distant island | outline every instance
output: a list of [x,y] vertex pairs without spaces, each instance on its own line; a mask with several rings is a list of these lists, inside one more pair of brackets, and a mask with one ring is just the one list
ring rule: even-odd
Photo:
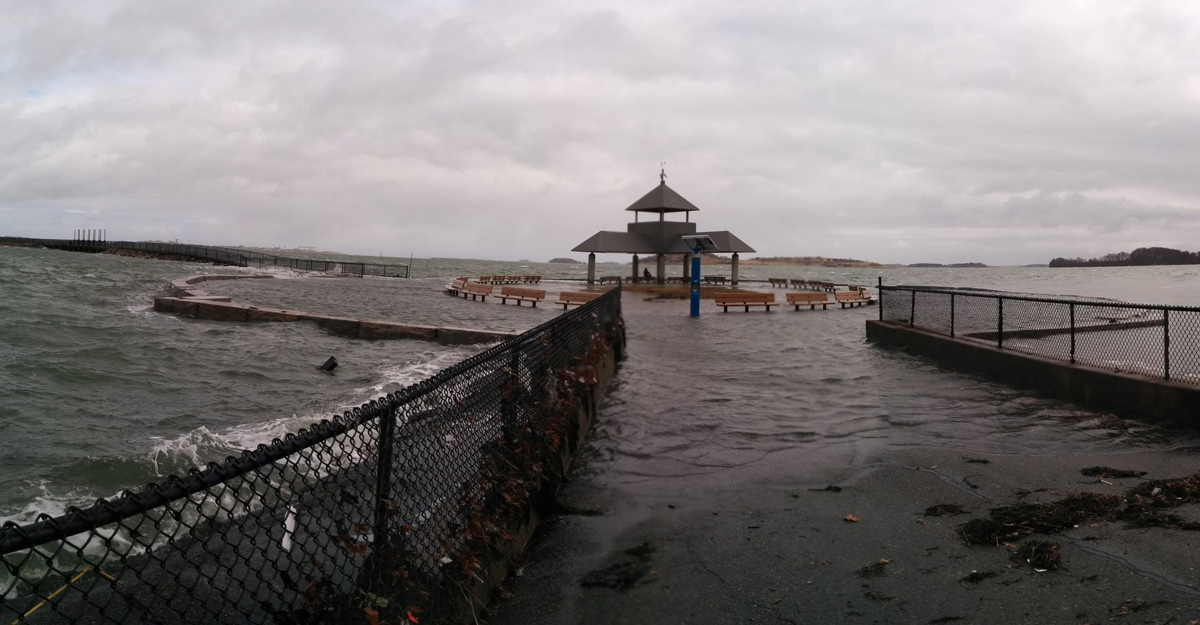
[[1126,266],[1181,265],[1200,264],[1200,252],[1191,252],[1162,247],[1136,248],[1131,252],[1123,252],[1108,254],[1098,258],[1088,259],[1076,258],[1072,259],[1064,258],[1055,258],[1050,261],[1049,267],[1101,267]]
[[878,263],[854,259],[819,257],[804,256],[806,257],[761,257],[744,260],[741,264],[750,265],[796,265],[807,266],[876,268],[885,266]]
[[907,267],[914,268],[936,268],[940,267],[949,268],[980,268],[987,267],[986,264],[974,262],[969,262],[967,263],[955,263],[951,264],[933,263],[916,263],[907,265]]
[[550,263],[573,264],[582,264],[581,262],[575,259],[569,258],[554,258],[548,261]]

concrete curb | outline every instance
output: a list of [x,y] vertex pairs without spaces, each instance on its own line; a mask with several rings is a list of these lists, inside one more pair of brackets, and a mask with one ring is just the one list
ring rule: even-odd
[[933,358],[940,364],[954,369],[988,376],[1023,387],[1037,389],[1057,397],[1152,420],[1176,422],[1191,427],[1200,426],[1200,387],[1054,360],[951,337],[893,322],[867,320],[866,325],[867,340],[881,345],[900,348],[912,353]]

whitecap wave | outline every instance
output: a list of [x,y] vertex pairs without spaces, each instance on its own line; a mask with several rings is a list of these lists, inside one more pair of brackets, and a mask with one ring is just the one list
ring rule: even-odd
[[254,449],[261,445],[314,424],[327,417],[321,415],[291,416],[263,422],[240,424],[216,433],[204,425],[170,440],[157,439],[147,456],[156,476],[161,477],[193,467],[202,467],[206,461],[217,460],[241,451]]
[[378,369],[380,380],[371,386],[354,389],[353,402],[344,406],[339,410],[347,410],[358,406],[365,402],[383,395],[392,390],[409,386],[433,376],[442,370],[466,359],[479,352],[479,347],[462,346],[436,352],[432,351],[421,354],[419,360],[396,364],[384,365]]
[[36,521],[39,515],[44,514],[54,517],[64,514],[70,506],[76,506],[84,504],[88,501],[88,494],[73,490],[68,493],[55,494],[50,492],[48,484],[45,480],[40,480],[29,485],[41,492],[33,498],[22,508],[7,516],[0,516],[0,525],[10,522],[23,525]]

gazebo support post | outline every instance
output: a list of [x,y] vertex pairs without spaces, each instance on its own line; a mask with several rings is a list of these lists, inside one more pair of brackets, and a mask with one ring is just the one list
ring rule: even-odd
[[656,268],[657,272],[656,279],[656,284],[665,284],[665,274],[666,272],[665,255],[660,253],[656,255]]
[[588,254],[588,264],[587,281],[589,285],[594,284],[595,282],[596,256],[594,252]]
[[639,274],[639,256],[635,252],[632,259],[632,280],[635,284],[640,277]]
[[731,276],[731,286],[737,286],[739,281],[739,254],[735,251],[732,255]]
[[691,270],[691,263],[692,253],[687,253],[683,255],[682,272],[683,279],[685,283],[690,282]]

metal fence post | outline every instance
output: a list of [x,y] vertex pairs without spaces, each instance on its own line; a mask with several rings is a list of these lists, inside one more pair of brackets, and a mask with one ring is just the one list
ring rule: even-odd
[[910,291],[911,296],[910,301],[910,314],[909,319],[910,323],[910,327],[914,327],[915,323],[915,307],[917,291],[914,289]]
[[507,377],[508,391],[501,393],[501,428],[502,436],[511,444],[515,444],[515,433],[519,430],[516,426],[517,416],[516,408],[520,382],[519,371],[521,348],[521,342],[515,340],[509,360],[509,369]]
[[998,322],[997,345],[999,349],[1003,349],[1003,297],[998,297]]
[[882,278],[880,275],[877,279],[877,285],[879,313],[879,320],[882,321],[884,320],[884,300]]
[[1169,322],[1169,309],[1163,309],[1163,329],[1164,333],[1163,350],[1164,377],[1168,382],[1170,379],[1170,362],[1169,351],[1170,345]]
[[391,485],[396,414],[396,407],[388,402],[386,411],[379,415],[378,458],[375,494],[374,535],[374,545],[377,550],[385,547],[388,539]]
[[952,292],[950,295],[950,334],[951,338],[955,338],[955,294]]
[[1075,365],[1076,359],[1076,345],[1075,322],[1075,304],[1073,303],[1069,304],[1070,311],[1070,363]]

